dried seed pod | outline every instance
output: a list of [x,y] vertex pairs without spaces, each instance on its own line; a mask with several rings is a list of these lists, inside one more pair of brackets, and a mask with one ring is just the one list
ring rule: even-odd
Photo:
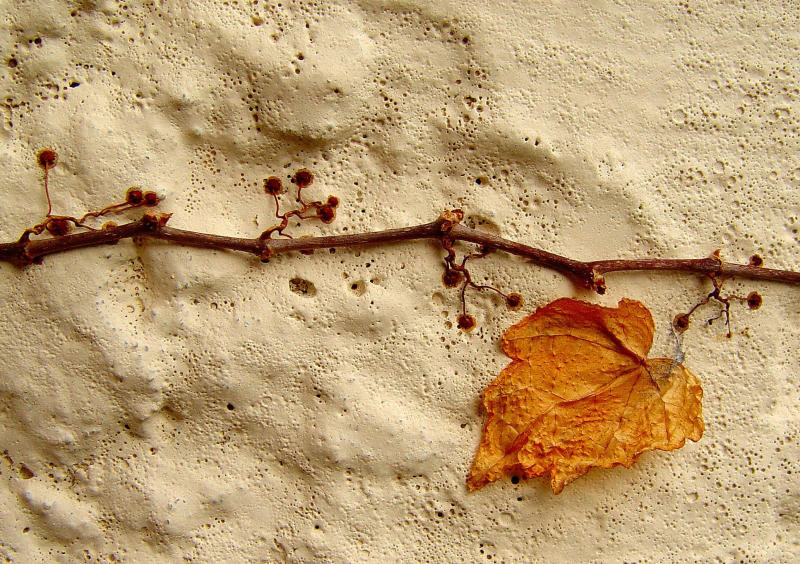
[[523,304],[523,297],[518,293],[512,293],[505,297],[506,307],[510,310],[514,311],[519,309]]
[[310,170],[305,168],[301,168],[295,172],[292,178],[292,182],[302,189],[310,185],[313,181],[314,175]]
[[454,288],[458,286],[462,281],[463,277],[461,273],[456,270],[450,269],[446,269],[442,276],[443,285],[448,288]]
[[280,195],[283,191],[283,187],[281,179],[276,176],[271,176],[263,180],[263,185],[265,193],[273,195]]
[[680,314],[675,316],[673,320],[673,325],[676,331],[682,333],[688,328],[690,323],[690,319],[688,314]]
[[72,228],[72,224],[68,220],[59,218],[51,218],[48,222],[47,220],[46,228],[49,233],[54,236],[63,236],[67,235],[71,232]]
[[753,310],[760,308],[763,302],[762,298],[758,292],[754,291],[747,295],[746,301],[749,308]]
[[144,205],[152,207],[158,204],[160,200],[158,196],[155,192],[151,191],[146,191],[143,195],[143,199]]
[[473,330],[476,326],[476,322],[473,316],[469,314],[460,314],[457,319],[457,327],[465,332],[469,332]]
[[134,205],[138,205],[143,201],[144,197],[143,193],[141,189],[137,187],[131,187],[126,191],[126,195],[125,199],[127,204]]
[[335,218],[335,207],[328,205],[324,205],[319,208],[317,214],[320,220],[324,223],[328,224],[332,222]]
[[49,148],[45,148],[39,152],[37,156],[37,160],[39,165],[46,170],[51,169],[55,167],[58,161],[58,154],[53,150]]

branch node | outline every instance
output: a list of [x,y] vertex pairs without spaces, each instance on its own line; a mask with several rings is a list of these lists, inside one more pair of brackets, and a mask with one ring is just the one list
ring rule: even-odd
[[721,258],[721,249],[716,249],[709,257],[709,258],[714,266],[715,270],[712,274],[716,275],[721,273],[722,269],[723,269],[724,263]]
[[141,221],[145,229],[150,232],[158,231],[162,227],[165,225],[170,218],[172,214],[164,213],[160,213],[148,210],[142,215]]
[[591,272],[591,288],[599,294],[601,295],[605,294],[606,290],[606,283],[605,279],[603,275],[599,273],[593,268]]
[[441,213],[438,219],[440,223],[440,233],[445,234],[450,233],[455,225],[460,223],[463,219],[464,215],[462,209],[455,209],[453,210],[446,210]]
[[11,260],[14,265],[18,267],[24,267],[33,264],[40,264],[42,261],[42,257],[34,256],[29,252],[28,245],[24,245],[19,248],[17,252],[13,253]]
[[269,261],[275,254],[271,248],[269,242],[270,239],[269,236],[265,237],[264,238],[262,233],[262,237],[259,238],[260,249],[258,253],[260,260],[265,263]]

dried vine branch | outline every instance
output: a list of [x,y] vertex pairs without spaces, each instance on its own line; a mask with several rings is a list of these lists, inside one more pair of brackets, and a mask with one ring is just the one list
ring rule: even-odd
[[[465,293],[468,288],[493,291],[503,297],[508,309],[518,309],[522,304],[522,296],[516,293],[506,294],[494,287],[475,283],[466,265],[468,261],[481,258],[493,251],[502,251],[529,259],[534,264],[562,273],[579,285],[602,294],[606,288],[605,273],[624,271],[678,271],[705,275],[713,282],[714,290],[687,313],[676,316],[673,324],[679,332],[687,328],[693,311],[712,300],[721,303],[730,334],[730,306],[732,300],[744,302],[753,310],[761,305],[761,298],[755,291],[746,297],[721,294],[726,279],[737,277],[800,284],[800,272],[765,268],[759,255],[752,256],[748,265],[723,262],[717,250],[710,257],[695,259],[621,259],[590,261],[579,261],[464,226],[462,210],[444,211],[436,221],[420,225],[381,231],[329,236],[293,238],[285,232],[292,218],[299,220],[317,219],[330,224],[335,218],[339,199],[329,195],[326,201],[304,201],[302,190],[313,182],[313,174],[307,169],[300,169],[290,178],[295,187],[297,208],[281,213],[279,197],[284,191],[281,179],[273,176],[263,180],[264,192],[275,200],[275,216],[280,222],[252,239],[209,234],[173,228],[166,225],[171,215],[147,210],[138,221],[120,225],[108,221],[99,230],[87,224],[87,220],[144,206],[157,206],[160,200],[156,193],[133,187],[127,190],[124,201],[77,217],[53,215],[48,185],[48,173],[58,162],[58,154],[50,148],[38,152],[37,160],[44,173],[44,188],[49,208],[43,221],[25,230],[17,241],[0,244],[0,261],[12,263],[20,267],[41,263],[45,256],[79,248],[111,244],[127,238],[151,238],[189,246],[251,253],[265,261],[278,254],[293,251],[309,254],[319,248],[359,247],[422,239],[438,240],[445,252],[443,282],[449,288],[460,287],[461,313],[458,317],[458,327],[467,332],[475,327],[475,319],[467,313]],[[465,254],[459,262],[454,245],[458,240],[478,245],[478,251]],[[53,237],[32,240],[31,235],[42,235],[45,231]],[[72,233],[73,227],[86,230]]]
[[138,221],[91,231],[44,239],[25,238],[15,242],[0,244],[0,260],[22,266],[38,263],[46,256],[78,248],[116,243],[125,238],[146,237],[194,247],[248,252],[266,260],[278,254],[293,251],[303,252],[323,248],[358,247],[422,239],[441,240],[444,236],[453,241],[464,241],[527,258],[534,264],[557,271],[569,277],[579,285],[602,294],[606,287],[604,273],[625,271],[677,271],[701,274],[718,278],[735,277],[800,284],[800,272],[766,268],[753,264],[735,264],[722,261],[717,252],[706,258],[694,259],[623,259],[588,261],[579,261],[461,225],[458,212],[446,212],[435,221],[411,227],[353,234],[287,239],[255,238],[237,238],[173,228],[166,225],[170,215],[148,210]]

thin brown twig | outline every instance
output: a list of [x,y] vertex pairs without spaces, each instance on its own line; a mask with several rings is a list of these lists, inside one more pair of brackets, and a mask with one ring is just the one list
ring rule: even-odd
[[533,264],[562,273],[579,285],[603,294],[606,287],[604,275],[611,272],[630,271],[675,271],[715,276],[730,276],[800,285],[800,272],[723,262],[716,253],[708,257],[697,259],[664,259],[658,258],[579,261],[461,225],[451,212],[446,212],[436,221],[415,226],[372,232],[291,239],[241,238],[195,232],[165,226],[170,215],[147,211],[138,221],[97,230],[50,238],[22,240],[0,244],[0,261],[9,262],[21,267],[40,262],[43,257],[73,249],[115,243],[123,239],[135,237],[152,238],[186,246],[247,252],[266,260],[278,254],[294,251],[307,252],[322,248],[361,247],[423,239],[441,239],[444,235],[455,241],[470,242],[529,259]]

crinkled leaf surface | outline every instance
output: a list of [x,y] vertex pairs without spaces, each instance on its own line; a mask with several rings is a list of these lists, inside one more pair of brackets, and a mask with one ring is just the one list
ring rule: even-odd
[[483,401],[487,416],[482,438],[468,481],[468,488],[475,490],[509,473],[535,477],[549,474],[554,493],[595,467],[630,466],[641,453],[654,449],[671,450],[682,447],[686,439],[699,440],[705,427],[701,415],[702,388],[697,378],[682,365],[668,358],[646,359],[652,343],[654,328],[652,317],[644,305],[636,301],[623,299],[616,308],[606,308],[570,299],[560,299],[541,308],[506,332],[502,341],[503,350],[513,360],[486,389]]

